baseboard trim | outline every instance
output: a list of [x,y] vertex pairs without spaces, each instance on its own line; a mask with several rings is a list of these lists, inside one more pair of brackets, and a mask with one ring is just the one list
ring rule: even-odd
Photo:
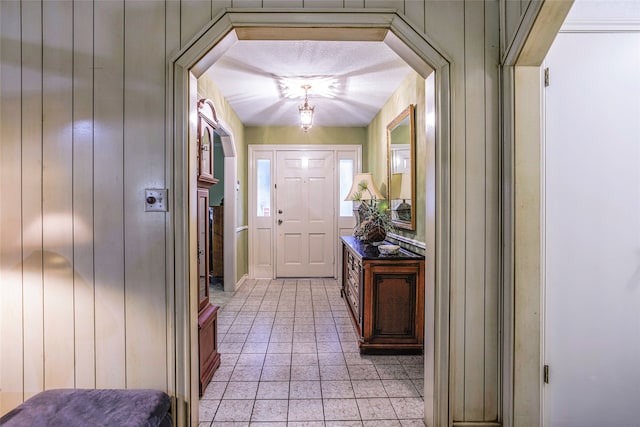
[[235,285],[234,290],[234,292],[238,291],[241,286],[245,283],[248,278],[248,274],[244,274],[237,282]]

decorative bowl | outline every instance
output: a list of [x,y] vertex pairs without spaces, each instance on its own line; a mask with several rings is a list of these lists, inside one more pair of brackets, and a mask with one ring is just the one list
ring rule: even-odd
[[400,246],[396,245],[385,244],[377,246],[379,251],[381,255],[393,255],[398,253],[400,248]]

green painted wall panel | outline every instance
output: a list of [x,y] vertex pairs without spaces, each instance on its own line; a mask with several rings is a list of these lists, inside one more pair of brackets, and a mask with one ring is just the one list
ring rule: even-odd
[[[426,152],[427,148],[425,114],[425,80],[419,75],[412,71],[392,95],[372,121],[367,129],[367,149],[364,155],[364,170],[372,173],[375,183],[386,198],[387,194],[388,157],[387,142],[387,126],[399,114],[411,104],[416,104],[415,112],[416,142],[415,151],[416,177],[426,177]],[[416,179],[416,231],[402,230],[396,230],[395,233],[425,243],[425,220],[426,184],[425,179]],[[417,251],[423,252],[415,248],[411,248]]]

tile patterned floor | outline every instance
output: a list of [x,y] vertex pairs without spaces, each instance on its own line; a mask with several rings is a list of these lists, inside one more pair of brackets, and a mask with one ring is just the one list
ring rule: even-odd
[[226,303],[218,315],[218,329],[222,362],[200,401],[200,427],[236,426],[363,427],[423,426],[423,356],[368,356],[359,354],[355,333],[337,283],[334,279],[302,280],[248,280]]

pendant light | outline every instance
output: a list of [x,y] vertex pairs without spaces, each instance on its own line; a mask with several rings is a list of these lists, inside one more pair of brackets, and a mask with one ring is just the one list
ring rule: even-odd
[[299,106],[300,122],[302,129],[306,132],[312,127],[314,110],[314,106],[309,105],[308,100],[308,90],[312,87],[309,85],[302,85],[302,87],[305,91],[305,100],[303,105]]

